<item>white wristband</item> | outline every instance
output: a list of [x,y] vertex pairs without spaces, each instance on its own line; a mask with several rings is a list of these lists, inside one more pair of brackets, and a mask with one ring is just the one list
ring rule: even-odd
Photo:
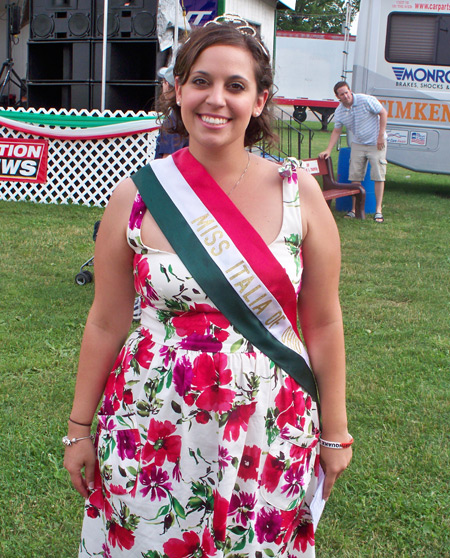
[[319,443],[324,447],[326,447],[332,449],[346,449],[350,447],[353,444],[354,440],[352,436],[350,436],[350,440],[347,442],[333,442],[325,440],[321,438],[319,438]]

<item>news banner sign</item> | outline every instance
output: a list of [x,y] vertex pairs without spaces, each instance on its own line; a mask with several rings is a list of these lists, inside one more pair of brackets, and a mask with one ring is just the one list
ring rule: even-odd
[[0,138],[0,180],[9,181],[16,181],[40,183],[45,183],[47,179],[48,140],[36,140],[9,138]]

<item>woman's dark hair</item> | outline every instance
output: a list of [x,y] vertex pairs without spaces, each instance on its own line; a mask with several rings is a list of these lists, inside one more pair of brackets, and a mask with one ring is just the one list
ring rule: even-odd
[[[263,139],[272,145],[277,138],[272,129],[272,100],[273,74],[269,55],[258,37],[243,33],[232,24],[225,23],[219,25],[213,24],[195,29],[178,51],[174,68],[174,76],[178,78],[181,85],[185,84],[188,79],[192,66],[203,51],[209,47],[220,45],[228,45],[242,48],[250,53],[254,61],[255,76],[258,95],[265,90],[269,90],[269,96],[262,112],[259,117],[252,117],[246,130],[244,143],[246,147],[253,145]],[[184,136],[188,135],[181,118],[180,108],[176,103],[175,96],[167,96],[159,99],[158,105],[167,117],[171,110],[176,114],[177,128],[171,131]]]

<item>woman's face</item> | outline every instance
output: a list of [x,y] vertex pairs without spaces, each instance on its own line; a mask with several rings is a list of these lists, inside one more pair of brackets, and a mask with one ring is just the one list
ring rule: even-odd
[[195,149],[196,145],[212,149],[232,144],[243,148],[245,132],[251,117],[260,115],[268,96],[267,90],[258,95],[253,58],[248,51],[239,47],[223,45],[208,47],[199,56],[193,65],[185,85],[180,85],[177,78],[176,87],[177,101],[181,101],[181,115],[189,136],[190,147]]

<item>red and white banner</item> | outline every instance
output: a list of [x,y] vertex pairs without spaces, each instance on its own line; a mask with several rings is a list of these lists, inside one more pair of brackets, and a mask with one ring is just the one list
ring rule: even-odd
[[4,138],[0,138],[0,180],[9,181],[15,181],[41,183],[45,183],[47,180],[48,140]]

